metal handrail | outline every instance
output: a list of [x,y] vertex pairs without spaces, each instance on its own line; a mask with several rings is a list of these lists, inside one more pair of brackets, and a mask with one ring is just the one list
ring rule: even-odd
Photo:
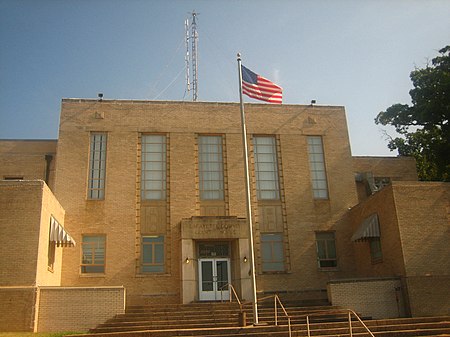
[[278,295],[276,294],[274,295],[272,295],[261,298],[258,301],[260,302],[273,297],[274,299],[274,312],[275,326],[278,326],[278,314],[277,303],[278,303],[283,311],[284,315],[287,317],[288,323],[288,327],[289,337],[293,336],[292,335],[291,324],[291,319],[287,312]]
[[231,290],[233,291],[229,292],[229,302],[232,302],[232,296],[234,295],[239,305],[240,311],[241,313],[243,310],[242,303],[240,300],[234,287],[231,283],[227,283],[227,284],[223,286],[219,289],[221,292],[221,299],[223,302],[223,289],[227,287],[232,289]]
[[[343,312],[343,311],[348,313],[349,331],[349,333],[350,337],[354,336],[353,335],[353,328],[351,322],[351,317],[352,313],[353,315],[362,325],[365,329],[370,335],[371,337],[375,337],[374,335],[367,326],[361,319],[353,310],[349,309],[344,309],[340,310],[333,310],[332,312],[336,313],[337,312]],[[308,337],[311,337],[310,331],[310,322],[309,317],[322,314],[328,314],[331,312],[329,311],[318,311],[311,314],[307,315],[306,316],[306,320]]]

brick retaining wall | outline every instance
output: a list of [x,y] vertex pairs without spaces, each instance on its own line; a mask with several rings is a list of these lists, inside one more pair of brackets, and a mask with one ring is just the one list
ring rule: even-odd
[[82,332],[94,327],[112,317],[125,312],[125,288],[121,287],[41,287],[39,290],[39,308],[38,315],[37,332],[70,331]]
[[330,302],[334,305],[354,310],[354,311],[363,316],[369,316],[375,319],[382,318],[393,318],[405,316],[401,290],[401,280],[398,278],[383,278],[377,279],[364,279],[342,280],[330,281],[328,284],[328,293]]

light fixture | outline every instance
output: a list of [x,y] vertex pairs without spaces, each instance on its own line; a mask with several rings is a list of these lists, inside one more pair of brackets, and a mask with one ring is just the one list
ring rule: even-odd
[[190,262],[190,261],[189,257],[186,257],[185,262],[187,264],[191,263]]
[[246,256],[244,256],[243,261],[245,263],[247,263],[248,260]]

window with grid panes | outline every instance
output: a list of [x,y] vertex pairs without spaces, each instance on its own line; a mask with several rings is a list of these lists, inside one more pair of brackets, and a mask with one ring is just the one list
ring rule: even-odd
[[312,184],[313,194],[315,199],[328,199],[328,187],[325,166],[325,162],[322,137],[320,136],[308,136],[307,138],[309,159],[311,179],[312,179]]
[[316,232],[316,241],[318,264],[319,268],[336,268],[337,266],[336,244],[335,239],[335,232]]
[[223,200],[224,196],[223,156],[222,153],[222,136],[199,136],[198,139],[199,171],[200,193],[200,200]]
[[93,200],[104,199],[105,193],[106,160],[107,141],[107,137],[106,133],[91,133],[90,142],[90,158],[89,167],[88,190],[88,198]]
[[261,233],[261,244],[262,272],[268,272],[285,271],[284,258],[283,233]]
[[166,195],[166,136],[162,135],[142,135],[141,140],[141,200],[166,200]]
[[255,136],[253,139],[254,150],[255,170],[257,194],[258,200],[280,200],[279,180],[276,145],[276,141],[275,137],[269,136]]
[[81,273],[105,273],[105,251],[106,237],[103,235],[83,235],[82,240],[82,254],[81,269]]
[[141,263],[141,273],[160,273],[164,272],[164,236],[142,236]]

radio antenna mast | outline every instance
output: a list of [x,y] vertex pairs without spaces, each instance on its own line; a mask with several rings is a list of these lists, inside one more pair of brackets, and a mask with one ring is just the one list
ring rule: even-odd
[[191,88],[190,87],[190,62],[189,43],[189,38],[190,34],[189,27],[189,21],[187,18],[185,21],[185,41],[186,53],[185,58],[186,76],[185,74],[186,80],[186,91],[190,93]]
[[192,84],[193,90],[193,101],[197,101],[198,95],[198,50],[197,46],[198,42],[198,38],[196,18],[197,14],[194,10],[192,13],[191,40],[191,44],[192,62],[192,70],[193,80]]

